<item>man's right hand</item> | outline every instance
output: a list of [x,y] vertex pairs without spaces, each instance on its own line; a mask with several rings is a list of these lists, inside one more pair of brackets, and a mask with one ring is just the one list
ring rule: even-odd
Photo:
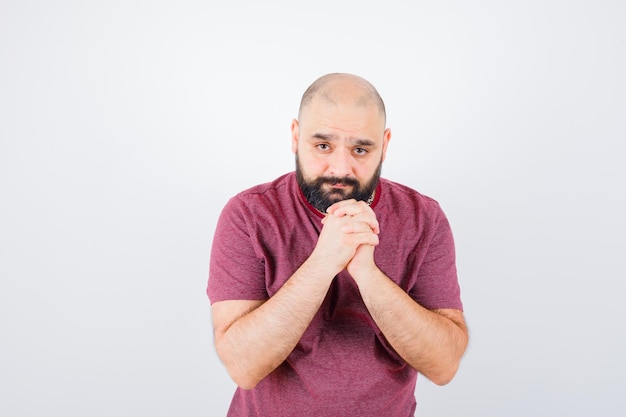
[[338,211],[339,215],[334,214],[332,210],[322,221],[323,227],[314,250],[311,256],[321,268],[328,268],[328,273],[334,276],[345,268],[354,256],[358,247],[364,245],[376,246],[379,242],[377,234],[378,227],[376,222],[368,217],[360,215],[360,203],[353,200],[345,200],[333,206],[341,206],[342,210]]

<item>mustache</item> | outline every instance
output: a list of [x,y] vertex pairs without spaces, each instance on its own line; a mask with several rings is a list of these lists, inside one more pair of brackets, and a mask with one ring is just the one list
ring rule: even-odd
[[360,187],[359,181],[354,178],[350,177],[330,177],[320,177],[315,180],[315,183],[318,187],[324,184],[333,185],[338,184],[346,186]]

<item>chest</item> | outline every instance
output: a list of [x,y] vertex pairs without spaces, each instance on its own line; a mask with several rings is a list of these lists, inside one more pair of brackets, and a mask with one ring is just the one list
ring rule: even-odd
[[[314,250],[322,228],[321,219],[305,214],[288,218],[275,217],[257,222],[254,229],[256,246],[255,250],[258,258],[265,268],[266,287],[270,296],[276,293],[296,270],[302,265]],[[384,217],[379,219],[381,227],[380,242],[375,251],[375,261],[378,266],[386,275],[407,292],[413,284],[418,274],[420,265],[428,245],[428,237],[420,229],[419,225],[412,221],[403,222],[402,227],[397,227],[396,222],[388,222]],[[350,279],[349,275],[344,270],[343,275]]]

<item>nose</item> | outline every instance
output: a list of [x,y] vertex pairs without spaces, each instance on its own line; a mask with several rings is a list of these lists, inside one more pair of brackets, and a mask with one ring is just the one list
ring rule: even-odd
[[331,155],[331,159],[329,165],[330,175],[337,177],[343,177],[350,176],[352,173],[351,156],[350,151],[342,147],[338,147]]

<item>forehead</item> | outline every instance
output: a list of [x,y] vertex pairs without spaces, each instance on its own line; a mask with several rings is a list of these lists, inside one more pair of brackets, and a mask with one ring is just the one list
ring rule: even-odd
[[301,128],[306,131],[308,130],[327,129],[350,132],[366,132],[372,135],[377,136],[382,134],[384,130],[384,117],[377,105],[373,101],[361,96],[357,96],[325,95],[319,92],[302,111],[300,117]]

